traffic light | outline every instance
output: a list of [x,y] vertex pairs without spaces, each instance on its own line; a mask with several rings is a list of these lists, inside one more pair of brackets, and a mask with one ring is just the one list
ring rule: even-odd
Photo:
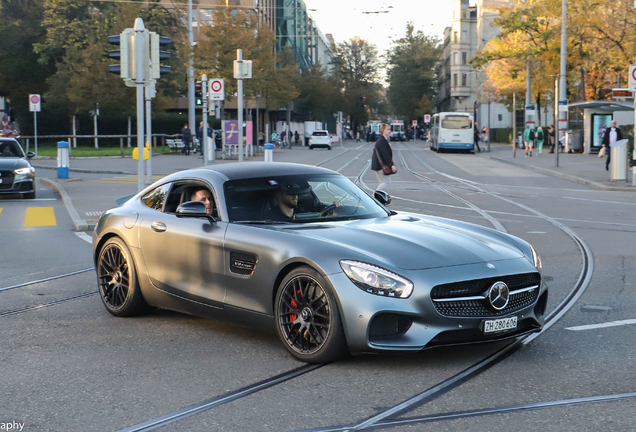
[[195,84],[195,105],[197,106],[201,106],[203,101],[202,88],[202,83],[198,80]]
[[108,38],[109,43],[115,45],[119,45],[120,49],[118,50],[109,50],[109,57],[111,58],[121,60],[120,64],[109,65],[109,71],[115,74],[119,74],[122,79],[133,79],[134,59],[134,30],[129,28],[124,30],[120,35],[110,36]]
[[154,32],[150,32],[151,56],[151,79],[159,79],[162,74],[166,74],[171,72],[171,66],[162,66],[160,62],[171,57],[171,53],[168,51],[164,51],[160,50],[160,47],[171,43],[171,39],[168,37],[161,36]]

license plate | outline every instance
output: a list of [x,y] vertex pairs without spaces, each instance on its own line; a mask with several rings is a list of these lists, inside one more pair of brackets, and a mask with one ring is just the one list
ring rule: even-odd
[[503,331],[517,328],[517,318],[515,315],[514,317],[504,318],[496,320],[490,320],[484,321],[484,328],[483,333],[490,333]]

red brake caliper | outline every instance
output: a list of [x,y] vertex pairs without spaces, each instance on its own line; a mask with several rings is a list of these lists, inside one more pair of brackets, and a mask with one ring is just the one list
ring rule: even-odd
[[[293,322],[299,317],[295,314],[291,314],[290,316],[290,320]],[[293,307],[296,308],[298,307],[296,302],[295,302],[292,298],[290,302]],[[297,292],[297,294],[300,294],[300,288]]]

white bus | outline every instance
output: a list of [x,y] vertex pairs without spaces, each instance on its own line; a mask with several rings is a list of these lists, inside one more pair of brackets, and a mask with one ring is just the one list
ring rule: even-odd
[[391,120],[390,124],[391,130],[390,137],[391,141],[405,141],[405,137],[404,120]]
[[430,149],[436,151],[442,151],[448,149],[461,150],[467,152],[474,150],[474,145],[473,116],[467,113],[448,112],[444,113],[433,114],[430,125]]

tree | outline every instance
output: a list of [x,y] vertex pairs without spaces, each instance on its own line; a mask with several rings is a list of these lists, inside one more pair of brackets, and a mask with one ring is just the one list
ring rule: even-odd
[[407,23],[405,36],[394,41],[387,60],[387,80],[389,84],[388,97],[393,112],[399,117],[408,121],[421,117],[426,113],[432,112],[436,91],[436,84],[434,66],[438,60],[441,52],[440,40],[436,37],[428,37],[421,31],[415,32],[413,23]]
[[357,36],[347,41],[335,45],[332,63],[334,67],[334,75],[339,81],[343,90],[344,112],[350,116],[354,131],[359,125],[368,123],[371,110],[378,108],[381,104],[381,95],[382,89],[378,79],[379,60],[376,47]]
[[303,111],[311,119],[319,120],[339,111],[343,101],[340,89],[340,84],[334,76],[327,75],[326,69],[319,63],[312,67],[304,70],[298,81],[299,95],[297,100],[302,107]]

